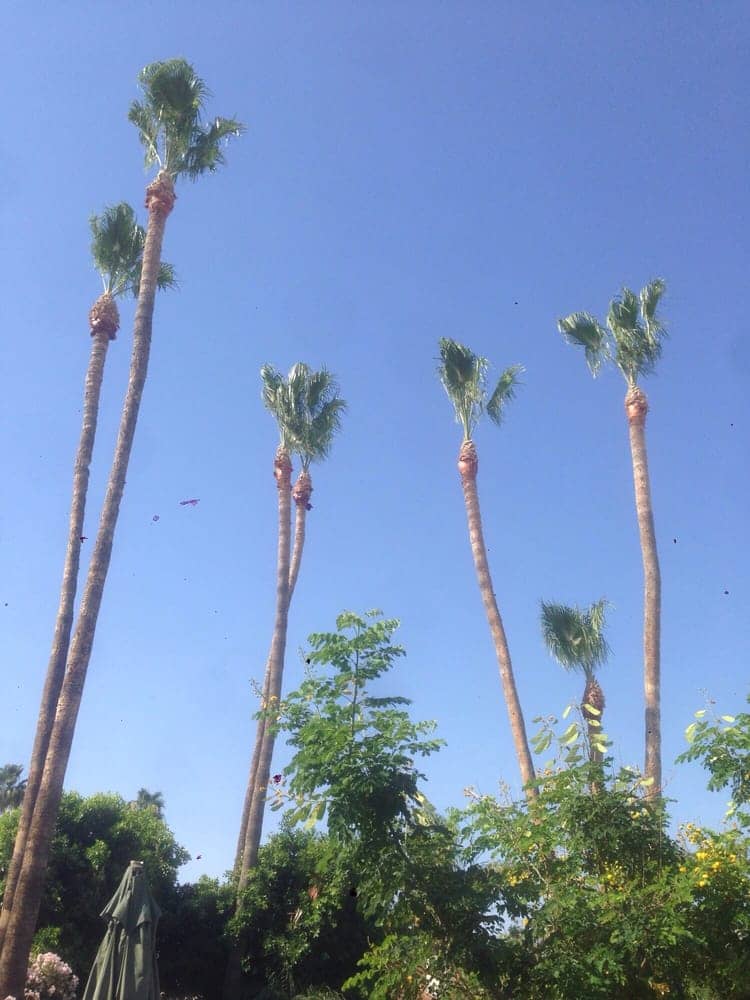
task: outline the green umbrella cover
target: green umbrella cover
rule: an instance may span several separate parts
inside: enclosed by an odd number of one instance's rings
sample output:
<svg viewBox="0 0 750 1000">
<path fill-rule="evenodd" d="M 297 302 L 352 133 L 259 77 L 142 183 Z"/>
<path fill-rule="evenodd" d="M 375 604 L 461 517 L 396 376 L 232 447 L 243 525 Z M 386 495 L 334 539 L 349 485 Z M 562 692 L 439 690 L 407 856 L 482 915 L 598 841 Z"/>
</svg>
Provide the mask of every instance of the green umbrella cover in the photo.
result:
<svg viewBox="0 0 750 1000">
<path fill-rule="evenodd" d="M 105 936 L 98 950 L 83 996 L 82 1000 L 159 1000 L 159 986 L 155 947 L 156 927 L 161 912 L 151 896 L 141 862 L 131 862 L 117 890 L 101 914 L 108 924 Z"/>
</svg>

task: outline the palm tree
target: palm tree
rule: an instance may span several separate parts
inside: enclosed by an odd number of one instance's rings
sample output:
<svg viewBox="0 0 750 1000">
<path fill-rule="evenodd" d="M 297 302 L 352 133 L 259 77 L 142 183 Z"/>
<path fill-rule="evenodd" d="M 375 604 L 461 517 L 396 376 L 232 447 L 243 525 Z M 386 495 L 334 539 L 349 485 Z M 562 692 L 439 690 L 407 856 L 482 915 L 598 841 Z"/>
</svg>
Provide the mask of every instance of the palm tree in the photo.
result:
<svg viewBox="0 0 750 1000">
<path fill-rule="evenodd" d="M 346 403 L 338 394 L 339 388 L 332 374 L 325 367 L 316 372 L 299 362 L 290 371 L 286 379 L 268 365 L 261 370 L 264 403 L 273 414 L 279 426 L 281 441 L 275 460 L 279 463 L 279 451 L 299 454 L 302 468 L 292 492 L 296 507 L 294 547 L 287 573 L 286 614 L 297 581 L 305 539 L 306 517 L 313 488 L 310 467 L 313 462 L 322 460 L 329 455 L 333 440 L 340 427 Z M 238 900 L 246 884 L 249 870 L 256 865 L 261 836 L 266 792 L 275 740 L 275 733 L 266 716 L 262 716 L 257 725 L 255 745 L 246 793 L 235 865 L 239 873 Z M 264 709 L 278 703 L 281 693 L 285 636 L 282 644 L 277 632 L 280 622 L 278 599 L 283 570 L 278 564 L 277 614 L 273 639 L 264 681 L 262 704 Z M 285 555 L 289 550 L 289 542 L 281 542 L 282 524 L 285 532 L 289 531 L 290 511 L 281 508 L 289 503 L 288 495 L 283 496 L 279 485 L 279 517 L 280 553 L 283 544 Z"/>
<path fill-rule="evenodd" d="M 147 370 L 150 351 L 155 294 L 161 268 L 161 251 L 166 221 L 175 203 L 174 182 L 181 175 L 194 180 L 206 172 L 213 172 L 224 162 L 223 141 L 243 131 L 239 121 L 217 118 L 207 126 L 201 121 L 208 92 L 205 84 L 184 59 L 174 59 L 145 66 L 139 77 L 145 100 L 133 104 L 128 115 L 139 131 L 147 167 L 159 166 L 157 177 L 145 188 L 148 223 L 144 244 L 129 379 L 110 475 L 77 623 L 68 654 L 66 669 L 28 838 L 0 959 L 0 990 L 3 995 L 20 996 L 24 986 L 27 963 L 39 907 L 47 861 L 99 613 Z"/>
<path fill-rule="evenodd" d="M 604 636 L 605 614 L 607 602 L 604 598 L 585 609 L 558 604 L 541 602 L 541 624 L 544 641 L 550 653 L 564 669 L 582 671 L 586 679 L 582 702 L 582 711 L 587 723 L 588 732 L 589 754 L 592 762 L 602 762 L 602 735 L 601 722 L 605 704 L 604 694 L 595 676 L 596 669 L 607 661 L 609 648 Z"/>
<path fill-rule="evenodd" d="M 292 491 L 295 508 L 294 544 L 290 561 L 288 603 L 292 600 L 304 549 L 307 514 L 312 508 L 310 501 L 313 489 L 310 465 L 328 457 L 335 435 L 339 431 L 346 403 L 339 395 L 339 385 L 326 367 L 314 372 L 308 365 L 298 362 L 289 373 L 285 391 L 281 390 L 282 376 L 267 365 L 261 372 L 264 383 L 263 400 L 279 421 L 283 420 L 288 440 L 294 452 L 299 455 L 302 468 Z M 254 820 L 247 847 L 250 857 L 257 858 L 263 822 L 263 811 L 268 775 L 261 791 L 257 781 L 258 766 L 266 732 L 266 719 L 264 715 L 258 722 L 235 856 L 235 871 L 241 872 L 251 812 Z M 263 708 L 268 707 L 271 688 L 271 662 L 270 657 L 266 666 L 261 703 Z M 267 396 L 266 381 L 273 378 L 276 388 Z M 253 811 L 253 797 L 258 799 Z M 274 740 L 269 730 L 269 739 Z"/>
<path fill-rule="evenodd" d="M 583 347 L 590 370 L 595 377 L 604 361 L 611 358 L 626 381 L 625 409 L 628 422 L 636 507 L 644 576 L 644 621 L 643 626 L 645 721 L 645 775 L 649 782 L 648 793 L 652 797 L 660 794 L 662 782 L 660 690 L 661 579 L 655 532 L 645 436 L 648 400 L 638 383 L 638 379 L 652 373 L 661 354 L 664 328 L 656 316 L 657 307 L 665 290 L 665 282 L 657 278 L 648 283 L 637 295 L 626 287 L 610 304 L 605 327 L 591 314 L 584 312 L 574 313 L 558 322 L 558 328 L 568 342 Z"/>
<path fill-rule="evenodd" d="M 137 797 L 133 804 L 137 809 L 150 811 L 154 813 L 159 819 L 163 819 L 164 799 L 162 792 L 151 792 L 145 788 L 138 789 Z"/>
<path fill-rule="evenodd" d="M 457 421 L 463 427 L 463 438 L 458 458 L 458 468 L 463 488 L 471 548 L 480 591 L 494 645 L 516 753 L 526 794 L 529 799 L 536 797 L 535 774 L 528 743 L 523 715 L 516 685 L 504 627 L 493 588 L 484 541 L 477 486 L 478 458 L 472 435 L 479 420 L 485 411 L 494 423 L 500 425 L 508 403 L 513 399 L 522 368 L 518 365 L 505 369 L 492 393 L 488 397 L 487 384 L 488 361 L 455 341 L 443 337 L 440 341 L 439 377 L 454 408 Z"/>
<path fill-rule="evenodd" d="M 20 778 L 23 769 L 23 765 L 7 764 L 0 767 L 0 814 L 8 810 L 16 808 L 23 802 L 27 781 Z"/>
<path fill-rule="evenodd" d="M 137 222 L 133 209 L 126 202 L 105 208 L 101 217 L 94 215 L 90 220 L 92 238 L 91 251 L 95 267 L 102 279 L 104 290 L 90 310 L 89 319 L 92 347 L 85 379 L 82 427 L 74 465 L 71 510 L 60 597 L 52 644 L 29 769 L 27 789 L 6 882 L 0 919 L 0 952 L 5 934 L 46 755 L 65 668 L 73 620 L 90 465 L 97 426 L 100 396 L 107 350 L 119 328 L 119 315 L 116 299 L 129 293 L 137 297 L 146 232 Z M 164 262 L 159 269 L 158 288 L 174 287 L 175 279 L 172 267 Z"/>
</svg>

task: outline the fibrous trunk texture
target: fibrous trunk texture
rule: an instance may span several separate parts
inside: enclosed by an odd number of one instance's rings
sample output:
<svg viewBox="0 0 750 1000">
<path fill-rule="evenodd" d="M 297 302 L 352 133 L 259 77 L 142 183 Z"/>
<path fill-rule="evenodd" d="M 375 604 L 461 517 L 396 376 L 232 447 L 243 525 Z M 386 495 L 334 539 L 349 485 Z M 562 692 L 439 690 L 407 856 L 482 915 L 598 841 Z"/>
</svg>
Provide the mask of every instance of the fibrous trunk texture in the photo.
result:
<svg viewBox="0 0 750 1000">
<path fill-rule="evenodd" d="M 599 741 L 602 730 L 602 716 L 606 703 L 603 691 L 594 676 L 590 675 L 587 680 L 583 696 L 583 705 L 582 712 L 587 723 L 589 744 L 589 755 L 591 761 L 601 763 L 602 759 L 602 753 L 594 748 L 594 743 Z M 591 711 L 587 706 L 591 706 L 595 711 Z"/>
<path fill-rule="evenodd" d="M 644 575 L 644 622 L 643 629 L 645 720 L 645 776 L 652 780 L 646 791 L 649 797 L 660 796 L 662 783 L 661 748 L 660 685 L 661 582 L 653 514 L 645 435 L 645 428 L 648 404 L 645 394 L 638 386 L 632 386 L 625 396 L 625 408 L 628 421 L 636 506 Z"/>
<path fill-rule="evenodd" d="M 310 472 L 302 469 L 291 493 L 296 505 L 294 541 L 290 565 L 288 601 L 290 605 L 297 581 L 305 541 L 306 521 L 306 514 L 311 507 L 309 502 L 313 490 Z M 255 790 L 258 766 L 265 728 L 265 719 L 261 718 L 258 722 L 254 747 L 248 777 L 235 856 L 234 871 L 240 871 L 247 832 L 247 826 Z M 270 685 L 270 659 L 266 664 L 261 700 L 261 707 L 264 711 L 268 704 Z"/>
<path fill-rule="evenodd" d="M 52 646 L 40 706 L 27 781 L 13 853 L 7 873 L 0 922 L 0 955 L 11 909 L 45 760 L 60 690 L 62 685 L 72 626 L 79 568 L 90 464 L 95 440 L 102 381 L 108 345 L 119 327 L 119 318 L 116 301 L 106 292 L 94 304 L 89 315 L 92 343 L 91 353 L 85 378 L 82 425 L 74 466 L 69 527 L 59 605 L 56 618 Z"/>
<path fill-rule="evenodd" d="M 536 787 L 530 784 L 536 778 L 529 748 L 521 706 L 517 690 L 504 628 L 492 585 L 483 533 L 476 480 L 478 469 L 478 459 L 473 441 L 467 440 L 461 446 L 458 461 L 458 468 L 461 478 L 467 515 L 470 543 L 480 591 L 494 645 L 516 753 L 527 798 L 534 799 L 538 793 Z"/>
<path fill-rule="evenodd" d="M 136 310 L 129 380 L 109 479 L 76 627 L 72 639 L 45 762 L 7 928 L 0 963 L 0 993 L 5 996 L 23 997 L 27 964 L 40 904 L 49 852 L 62 794 L 64 778 L 70 752 L 112 549 L 114 535 L 149 359 L 154 304 L 165 223 L 175 201 L 172 180 L 168 174 L 161 173 L 147 189 L 146 203 L 149 215 L 144 251 L 140 291 Z"/>
</svg>

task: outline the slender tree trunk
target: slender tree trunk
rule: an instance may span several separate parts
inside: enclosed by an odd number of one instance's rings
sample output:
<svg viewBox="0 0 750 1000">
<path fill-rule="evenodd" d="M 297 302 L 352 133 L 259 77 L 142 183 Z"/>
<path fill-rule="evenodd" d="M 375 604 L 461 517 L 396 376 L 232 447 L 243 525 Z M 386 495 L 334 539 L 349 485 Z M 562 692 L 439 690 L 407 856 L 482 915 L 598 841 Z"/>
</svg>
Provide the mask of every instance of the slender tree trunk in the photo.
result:
<svg viewBox="0 0 750 1000">
<path fill-rule="evenodd" d="M 290 593 L 291 463 L 288 453 L 280 445 L 275 456 L 274 471 L 278 492 L 278 537 L 276 603 L 274 629 L 264 685 L 263 702 L 270 711 L 279 705 L 284 661 Z M 266 793 L 270 774 L 271 760 L 275 738 L 273 733 L 271 720 L 264 718 L 258 720 L 255 748 L 246 798 L 249 804 L 244 841 L 238 852 L 238 877 L 236 912 L 242 912 L 242 896 L 247 883 L 250 869 L 256 865 L 261 836 Z M 224 1000 L 239 1000 L 241 989 L 241 953 L 235 943 L 230 949 L 223 989 Z"/>
<path fill-rule="evenodd" d="M 529 748 L 521 706 L 517 690 L 504 628 L 493 589 L 484 541 L 476 480 L 478 468 L 478 459 L 473 441 L 468 440 L 463 443 L 459 454 L 458 467 L 461 478 L 467 515 L 470 541 L 479 587 L 494 645 L 516 753 L 527 798 L 532 801 L 538 794 L 536 787 L 530 784 L 536 777 Z"/>
<path fill-rule="evenodd" d="M 294 542 L 290 565 L 288 601 L 290 605 L 297 581 L 305 541 L 306 517 L 313 488 L 310 473 L 302 469 L 297 479 L 292 494 L 296 507 Z M 255 791 L 258 766 L 265 730 L 265 718 L 261 718 L 256 728 L 256 736 L 246 789 L 235 856 L 234 870 L 239 873 L 241 866 L 247 832 L 247 827 Z M 268 704 L 270 688 L 270 657 L 266 664 L 261 700 L 261 707 L 264 711 Z"/>
<path fill-rule="evenodd" d="M 72 640 L 45 763 L 7 929 L 0 964 L 0 995 L 22 997 L 29 954 L 39 910 L 50 847 L 58 814 L 68 760 L 112 550 L 113 540 L 148 364 L 150 350 L 153 310 L 165 223 L 174 202 L 173 184 L 169 175 L 161 173 L 147 189 L 146 204 L 149 216 L 143 259 L 141 284 L 134 326 L 134 337 L 129 379 L 112 466 L 76 627 Z"/>
<path fill-rule="evenodd" d="M 645 436 L 645 428 L 648 405 L 645 393 L 638 386 L 632 386 L 625 396 L 625 408 L 628 421 L 636 506 L 644 575 L 644 626 L 643 637 L 644 659 L 645 726 L 645 776 L 653 780 L 647 790 L 648 797 L 660 796 L 662 784 L 660 692 L 661 580 L 656 541 Z"/>
<path fill-rule="evenodd" d="M 62 583 L 50 657 L 42 696 L 26 786 L 14 849 L 7 874 L 0 921 L 0 955 L 11 909 L 45 760 L 59 695 L 63 680 L 73 620 L 90 465 L 96 432 L 100 395 L 107 350 L 110 340 L 114 339 L 119 326 L 118 310 L 114 299 L 107 292 L 94 303 L 89 316 L 92 339 L 92 347 L 85 380 L 82 425 L 74 466 L 71 509 Z"/>
</svg>

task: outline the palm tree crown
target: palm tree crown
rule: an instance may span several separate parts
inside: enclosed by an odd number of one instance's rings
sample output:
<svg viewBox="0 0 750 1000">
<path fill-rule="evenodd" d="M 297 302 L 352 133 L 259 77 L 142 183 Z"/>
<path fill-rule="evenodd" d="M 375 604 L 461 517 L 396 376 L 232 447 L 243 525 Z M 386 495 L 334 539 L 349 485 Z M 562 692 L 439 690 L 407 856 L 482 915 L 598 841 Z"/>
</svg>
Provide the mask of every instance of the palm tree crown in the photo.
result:
<svg viewBox="0 0 750 1000">
<path fill-rule="evenodd" d="M 655 313 L 666 286 L 662 279 L 656 278 L 649 282 L 637 295 L 627 287 L 611 301 L 606 320 L 606 329 L 592 314 L 585 312 L 575 312 L 558 321 L 558 328 L 568 342 L 583 348 L 591 374 L 597 375 L 604 361 L 612 359 L 631 388 L 637 385 L 638 378 L 652 373 L 660 356 L 665 329 Z"/>
<path fill-rule="evenodd" d="M 506 404 L 514 398 L 519 376 L 524 368 L 520 365 L 511 366 L 502 373 L 494 390 L 488 398 L 487 379 L 489 364 L 487 359 L 476 354 L 467 347 L 449 338 L 441 338 L 439 344 L 440 352 L 439 377 L 454 408 L 457 421 L 463 426 L 464 440 L 470 440 L 475 428 L 484 411 L 498 426 L 502 421 Z"/>
<path fill-rule="evenodd" d="M 325 368 L 315 371 L 303 363 L 297 363 L 289 372 L 287 383 L 293 414 L 290 427 L 294 438 L 294 449 L 299 455 L 303 470 L 308 471 L 311 463 L 326 458 L 329 454 L 333 439 L 341 425 L 341 419 L 347 404 L 338 394 L 339 387 L 332 373 Z"/>
<path fill-rule="evenodd" d="M 89 221 L 92 236 L 91 251 L 95 267 L 102 277 L 105 292 L 114 298 L 129 293 L 137 297 L 140 284 L 143 250 L 146 236 L 145 229 L 137 223 L 135 213 L 129 204 L 122 202 L 114 206 L 106 207 L 101 216 L 93 215 Z M 157 281 L 157 287 L 161 290 L 177 286 L 173 265 L 162 262 Z"/>
<path fill-rule="evenodd" d="M 605 613 L 608 602 L 603 598 L 586 609 L 552 603 L 541 602 L 541 624 L 544 641 L 551 655 L 567 670 L 581 670 L 588 677 L 592 676 L 596 667 L 605 663 L 610 651 L 604 635 Z"/>
<path fill-rule="evenodd" d="M 184 174 L 193 181 L 205 172 L 212 172 L 225 162 L 223 142 L 245 130 L 238 120 L 218 117 L 206 125 L 202 120 L 205 103 L 210 94 L 204 81 L 196 75 L 192 66 L 182 57 L 146 65 L 139 75 L 139 82 L 144 94 L 143 102 L 134 101 L 129 111 L 129 119 L 138 129 L 145 152 L 146 168 L 156 165 L 173 178 Z"/>
</svg>

